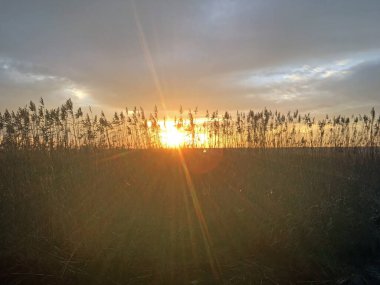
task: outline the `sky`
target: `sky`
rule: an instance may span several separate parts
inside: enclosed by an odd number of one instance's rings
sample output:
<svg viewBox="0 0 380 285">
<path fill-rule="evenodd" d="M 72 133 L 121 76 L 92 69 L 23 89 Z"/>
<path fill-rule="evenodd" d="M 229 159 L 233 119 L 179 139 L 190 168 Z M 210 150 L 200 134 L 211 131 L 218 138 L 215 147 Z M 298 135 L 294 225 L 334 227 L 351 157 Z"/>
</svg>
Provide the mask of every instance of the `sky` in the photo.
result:
<svg viewBox="0 0 380 285">
<path fill-rule="evenodd" d="M 304 112 L 331 113 L 354 113 L 368 111 L 373 105 L 380 111 L 380 0 L 371 0 L 185 0 L 0 0 L 0 109 L 24 106 L 31 100 L 37 101 L 42 96 L 49 106 L 58 106 L 70 97 L 77 106 L 90 106 L 108 110 L 141 105 L 150 110 L 156 104 L 160 110 L 178 110 L 180 105 L 190 109 L 198 106 L 199 110 L 242 110 L 268 108 L 284 111 L 298 109 Z"/>
</svg>

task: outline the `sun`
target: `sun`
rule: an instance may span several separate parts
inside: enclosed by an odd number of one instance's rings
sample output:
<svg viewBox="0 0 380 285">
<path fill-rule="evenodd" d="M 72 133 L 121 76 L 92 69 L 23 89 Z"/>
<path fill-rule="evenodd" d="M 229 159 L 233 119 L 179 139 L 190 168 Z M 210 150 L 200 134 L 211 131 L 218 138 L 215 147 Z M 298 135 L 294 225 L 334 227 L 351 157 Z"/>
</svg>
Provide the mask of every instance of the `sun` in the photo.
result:
<svg viewBox="0 0 380 285">
<path fill-rule="evenodd" d="M 158 122 L 160 129 L 159 135 L 161 146 L 165 148 L 175 148 L 198 147 L 209 147 L 208 137 L 205 133 L 199 132 L 199 128 L 195 128 L 194 132 L 192 133 L 188 130 L 188 126 L 186 121 L 184 121 L 185 125 L 180 128 L 178 128 L 175 120 L 167 120 Z M 149 121 L 148 125 L 149 127 Z"/>
<path fill-rule="evenodd" d="M 187 139 L 187 137 L 185 133 L 178 130 L 175 126 L 171 125 L 167 125 L 166 128 L 162 129 L 160 133 L 160 139 L 163 146 L 170 148 L 177 148 L 182 146 L 186 143 Z"/>
</svg>

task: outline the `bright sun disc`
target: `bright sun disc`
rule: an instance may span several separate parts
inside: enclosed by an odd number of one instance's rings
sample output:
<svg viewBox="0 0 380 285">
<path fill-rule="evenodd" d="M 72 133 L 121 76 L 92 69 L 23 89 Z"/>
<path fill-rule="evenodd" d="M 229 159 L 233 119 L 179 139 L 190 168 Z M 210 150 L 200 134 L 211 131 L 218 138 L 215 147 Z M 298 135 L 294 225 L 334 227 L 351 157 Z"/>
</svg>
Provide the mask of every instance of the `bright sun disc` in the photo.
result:
<svg viewBox="0 0 380 285">
<path fill-rule="evenodd" d="M 178 130 L 176 127 L 172 126 L 168 126 L 167 128 L 162 130 L 160 133 L 161 143 L 166 147 L 172 148 L 177 147 L 183 146 L 185 144 L 186 140 L 186 134 Z"/>
</svg>

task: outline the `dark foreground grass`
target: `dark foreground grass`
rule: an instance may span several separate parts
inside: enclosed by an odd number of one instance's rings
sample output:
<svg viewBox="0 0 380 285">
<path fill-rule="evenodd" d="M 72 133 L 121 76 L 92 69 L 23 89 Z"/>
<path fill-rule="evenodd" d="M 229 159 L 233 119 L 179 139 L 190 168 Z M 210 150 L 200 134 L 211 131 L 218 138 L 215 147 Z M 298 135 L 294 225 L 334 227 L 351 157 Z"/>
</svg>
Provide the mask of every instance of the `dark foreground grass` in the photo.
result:
<svg viewBox="0 0 380 285">
<path fill-rule="evenodd" d="M 4 152 L 0 154 L 0 284 L 380 284 L 380 156 L 371 150 L 297 149 L 278 149 L 274 150 L 185 150 L 107 151 Z"/>
</svg>

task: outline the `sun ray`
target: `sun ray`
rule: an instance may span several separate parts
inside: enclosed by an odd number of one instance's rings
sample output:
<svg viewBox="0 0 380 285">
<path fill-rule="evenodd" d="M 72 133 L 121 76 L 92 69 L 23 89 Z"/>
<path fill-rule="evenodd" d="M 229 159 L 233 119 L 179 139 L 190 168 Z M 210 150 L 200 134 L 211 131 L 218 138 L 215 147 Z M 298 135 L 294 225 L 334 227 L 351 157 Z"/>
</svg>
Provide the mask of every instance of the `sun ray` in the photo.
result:
<svg viewBox="0 0 380 285">
<path fill-rule="evenodd" d="M 219 263 L 212 250 L 212 242 L 207 223 L 204 216 L 195 188 L 194 184 L 191 177 L 186 161 L 184 157 L 181 149 L 179 147 L 178 152 L 183 172 L 190 195 L 194 208 L 200 227 L 202 235 L 203 240 L 211 269 L 215 279 L 220 280 L 221 276 L 221 271 Z"/>
<path fill-rule="evenodd" d="M 151 74 L 152 78 L 160 99 L 163 110 L 166 111 L 166 107 L 164 95 L 162 90 L 162 86 L 158 75 L 155 66 L 154 61 L 149 48 L 145 35 L 143 28 L 141 24 L 136 5 L 134 0 L 131 1 L 132 4 L 134 16 L 141 47 L 142 48 L 145 60 Z"/>
</svg>

